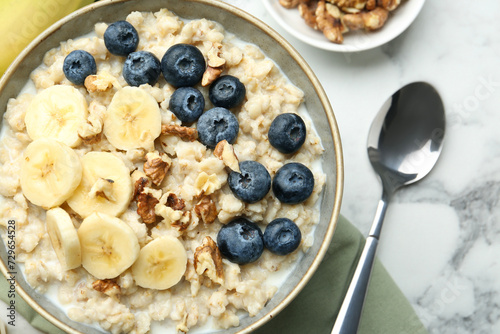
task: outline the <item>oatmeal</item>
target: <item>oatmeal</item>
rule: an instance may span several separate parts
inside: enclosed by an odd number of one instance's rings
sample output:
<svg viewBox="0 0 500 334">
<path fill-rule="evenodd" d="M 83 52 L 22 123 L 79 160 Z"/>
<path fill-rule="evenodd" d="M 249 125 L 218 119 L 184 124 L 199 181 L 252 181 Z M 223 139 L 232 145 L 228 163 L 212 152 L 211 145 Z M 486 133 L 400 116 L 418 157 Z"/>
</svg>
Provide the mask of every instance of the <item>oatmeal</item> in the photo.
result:
<svg viewBox="0 0 500 334">
<path fill-rule="evenodd" d="M 105 44 L 108 23 L 97 23 L 94 33 L 63 43 L 46 54 L 41 65 L 31 74 L 30 81 L 18 97 L 10 100 L 4 116 L 0 148 L 0 222 L 15 219 L 17 223 L 17 259 L 23 266 L 27 282 L 42 294 L 57 289 L 58 301 L 72 320 L 97 325 L 113 333 L 150 333 L 159 324 L 172 326 L 179 333 L 210 323 L 217 329 L 239 326 L 241 310 L 254 317 L 273 296 L 279 287 L 269 279 L 277 273 L 289 273 L 302 254 L 311 246 L 313 229 L 319 221 L 318 202 L 326 177 L 319 166 L 323 147 L 303 106 L 303 94 L 258 47 L 241 41 L 214 22 L 203 19 L 186 21 L 166 9 L 155 13 L 133 12 L 125 18 L 139 34 L 134 56 L 119 56 L 120 46 Z M 175 45 L 200 53 L 204 66 L 199 80 L 189 86 L 201 93 L 204 104 L 197 112 L 199 93 L 186 92 L 190 110 L 177 111 L 172 104 L 173 93 L 180 90 L 179 78 L 171 79 L 162 67 L 163 77 L 153 71 L 137 76 L 135 66 L 124 64 L 131 59 L 138 59 L 158 70 L 158 61 Z M 267 136 L 274 119 L 281 114 L 299 114 L 306 127 L 292 127 L 290 138 L 302 141 L 292 153 L 284 153 L 272 146 Z M 299 228 L 292 236 L 297 245 L 281 256 L 264 245 L 274 240 L 265 233 L 266 226 L 278 218 Z M 77 50 L 96 64 L 83 78 L 66 66 L 67 56 Z M 293 172 L 301 177 L 304 169 L 305 190 L 297 194 L 296 184 L 278 183 L 274 176 Z M 221 79 L 228 80 L 223 87 L 234 85 L 237 97 L 226 99 L 225 93 L 212 91 Z M 246 230 L 245 238 L 240 240 L 239 228 Z M 251 258 L 242 253 L 251 250 Z"/>
</svg>

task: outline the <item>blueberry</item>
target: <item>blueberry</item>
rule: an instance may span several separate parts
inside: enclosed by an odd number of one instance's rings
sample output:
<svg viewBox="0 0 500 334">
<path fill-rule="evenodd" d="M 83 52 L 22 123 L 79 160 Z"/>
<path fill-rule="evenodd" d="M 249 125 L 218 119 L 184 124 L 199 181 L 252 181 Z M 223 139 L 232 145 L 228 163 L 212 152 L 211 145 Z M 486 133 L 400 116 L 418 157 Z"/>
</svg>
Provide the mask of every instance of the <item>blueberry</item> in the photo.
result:
<svg viewBox="0 0 500 334">
<path fill-rule="evenodd" d="M 309 168 L 300 163 L 293 162 L 286 164 L 279 169 L 274 177 L 272 184 L 273 193 L 282 203 L 289 204 L 297 204 L 306 200 L 312 193 L 314 186 L 314 177 Z"/>
<path fill-rule="evenodd" d="M 123 70 L 123 76 L 127 83 L 132 86 L 139 86 L 143 84 L 147 84 L 154 85 L 158 80 L 161 73 L 160 62 L 156 56 L 150 52 L 146 51 L 136 51 L 138 52 L 133 52 L 128 55 L 124 63 Z"/>
<path fill-rule="evenodd" d="M 117 21 L 108 26 L 104 34 L 104 41 L 105 45 L 109 52 L 115 55 L 122 56 L 126 56 L 130 53 L 135 51 L 137 47 L 139 42 L 139 38 L 138 34 L 136 30 L 129 22 L 125 21 Z"/>
<path fill-rule="evenodd" d="M 206 65 L 204 57 L 200 50 L 196 47 L 188 44 L 175 44 L 169 48 L 162 58 L 161 63 L 162 71 L 166 81 L 175 87 L 192 86 L 196 85 L 201 79 L 205 70 Z"/>
<path fill-rule="evenodd" d="M 83 85 L 86 77 L 97 73 L 96 63 L 94 57 L 89 53 L 85 51 L 81 50 L 75 50 L 70 53 L 64 60 L 63 67 L 63 71 L 67 79 L 71 82 L 76 85 Z"/>
<path fill-rule="evenodd" d="M 256 261 L 261 255 L 264 248 L 263 235 L 261 229 L 254 223 L 244 218 L 240 217 L 232 220 L 232 221 L 220 229 L 217 236 L 217 244 L 220 251 L 223 256 L 233 263 L 242 264 L 250 263 Z"/>
<path fill-rule="evenodd" d="M 234 171 L 229 174 L 228 180 L 229 186 L 234 195 L 241 200 L 247 203 L 254 203 L 259 201 L 264 198 L 269 191 L 271 186 L 271 176 L 265 167 L 260 163 L 256 161 L 244 161 L 238 164 L 242 173 L 234 172 Z"/>
<path fill-rule="evenodd" d="M 265 247 L 273 253 L 280 255 L 286 255 L 297 249 L 301 241 L 301 232 L 298 226 L 291 220 L 287 218 L 277 218 L 267 225 L 263 237 Z"/>
<path fill-rule="evenodd" d="M 272 122 L 268 133 L 268 137 L 270 144 L 280 152 L 285 154 L 294 153 L 302 146 L 305 141 L 306 135 L 306 127 L 304 122 L 300 116 L 292 113 L 285 113 L 277 116 Z"/>
<path fill-rule="evenodd" d="M 208 147 L 213 149 L 219 141 L 226 140 L 230 143 L 234 143 L 239 131 L 239 124 L 235 115 L 231 113 L 228 109 L 220 107 L 216 107 L 207 111 L 200 116 L 197 123 L 198 136 L 200 141 L 201 142 Z"/>
<path fill-rule="evenodd" d="M 201 92 L 197 89 L 190 87 L 181 87 L 176 89 L 172 95 L 169 102 L 169 108 L 176 116 L 180 120 L 185 123 L 191 123 L 195 121 L 200 117 L 203 112 L 205 105 L 205 100 Z"/>
<path fill-rule="evenodd" d="M 239 105 L 243 102 L 246 92 L 245 86 L 241 83 L 239 79 L 233 76 L 229 75 L 225 75 L 218 78 L 210 85 L 209 90 L 209 98 L 212 103 L 216 106 L 227 108 L 231 108 L 235 107 Z"/>
</svg>

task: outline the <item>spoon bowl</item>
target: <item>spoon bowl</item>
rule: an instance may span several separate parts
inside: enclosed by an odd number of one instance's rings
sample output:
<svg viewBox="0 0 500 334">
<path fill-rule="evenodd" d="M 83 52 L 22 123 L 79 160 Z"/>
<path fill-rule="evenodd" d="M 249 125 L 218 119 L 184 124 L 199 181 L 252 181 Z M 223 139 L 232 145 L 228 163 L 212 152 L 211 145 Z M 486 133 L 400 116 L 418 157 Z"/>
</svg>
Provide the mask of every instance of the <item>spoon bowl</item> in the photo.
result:
<svg viewBox="0 0 500 334">
<path fill-rule="evenodd" d="M 415 82 L 405 86 L 393 94 L 384 104 L 374 120 L 370 129 L 368 140 L 368 156 L 373 167 L 380 177 L 384 187 L 395 190 L 401 187 L 418 181 L 428 174 L 434 166 L 440 154 L 444 137 L 445 121 L 444 108 L 440 96 L 432 86 L 423 82 Z"/>
<path fill-rule="evenodd" d="M 379 176 L 383 186 L 382 195 L 378 205 L 374 220 L 352 280 L 332 330 L 332 334 L 356 334 L 358 328 L 364 302 L 383 222 L 389 201 L 396 191 L 402 187 L 411 184 L 420 180 L 430 172 L 436 163 L 441 152 L 445 130 L 445 113 L 442 101 L 437 91 L 430 84 L 423 82 L 416 82 L 407 85 L 395 92 L 384 104 L 375 118 L 369 131 L 367 149 L 369 159 L 375 171 Z"/>
</svg>

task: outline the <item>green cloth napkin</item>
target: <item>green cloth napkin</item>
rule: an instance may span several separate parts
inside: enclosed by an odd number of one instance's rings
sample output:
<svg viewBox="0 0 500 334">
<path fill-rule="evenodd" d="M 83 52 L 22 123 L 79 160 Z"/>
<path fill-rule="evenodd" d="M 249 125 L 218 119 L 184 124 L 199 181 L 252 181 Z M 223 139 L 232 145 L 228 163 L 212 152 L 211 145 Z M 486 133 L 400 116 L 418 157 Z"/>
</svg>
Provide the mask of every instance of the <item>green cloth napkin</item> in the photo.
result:
<svg viewBox="0 0 500 334">
<path fill-rule="evenodd" d="M 332 242 L 324 259 L 310 281 L 297 297 L 276 317 L 254 332 L 256 334 L 282 333 L 293 334 L 327 334 L 331 332 L 332 327 L 353 273 L 359 256 L 363 247 L 365 238 L 356 228 L 343 217 L 340 217 Z M 375 262 L 358 334 L 424 334 L 428 333 L 418 318 L 408 301 L 380 262 Z M 21 298 L 16 298 L 16 311 L 27 319 L 34 327 L 44 332 L 52 334 L 65 334 L 30 308 Z M 6 279 L 2 278 L 0 282 L 0 298 L 8 303 L 7 293 L 8 287 Z"/>
</svg>

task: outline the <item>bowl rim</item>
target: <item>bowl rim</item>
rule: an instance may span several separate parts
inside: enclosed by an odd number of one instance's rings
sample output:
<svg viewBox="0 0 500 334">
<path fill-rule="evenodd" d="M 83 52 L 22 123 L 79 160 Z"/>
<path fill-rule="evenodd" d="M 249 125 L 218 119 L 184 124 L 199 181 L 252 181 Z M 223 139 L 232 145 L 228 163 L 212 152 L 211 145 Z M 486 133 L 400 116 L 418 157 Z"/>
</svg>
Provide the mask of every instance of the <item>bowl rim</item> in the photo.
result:
<svg viewBox="0 0 500 334">
<path fill-rule="evenodd" d="M 256 17 L 233 5 L 221 1 L 209 0 L 182 0 L 189 2 L 196 2 L 215 7 L 239 17 L 255 26 L 276 41 L 293 59 L 305 73 L 313 86 L 324 109 L 331 131 L 331 135 L 333 140 L 336 163 L 335 194 L 331 217 L 322 243 L 316 255 L 307 271 L 290 293 L 273 308 L 259 319 L 236 333 L 240 334 L 249 333 L 258 328 L 273 318 L 289 304 L 307 284 L 317 269 L 324 257 L 331 242 L 339 218 L 344 184 L 344 166 L 340 132 L 328 97 L 317 77 L 305 60 L 288 41 L 268 25 Z M 25 58 L 29 55 L 31 51 L 62 26 L 77 17 L 92 11 L 97 8 L 135 0 L 102 0 L 83 7 L 60 19 L 45 30 L 23 49 L 6 70 L 0 78 L 0 95 L 9 81 L 9 80 Z M 16 293 L 24 299 L 35 311 L 57 327 L 70 334 L 81 334 L 81 332 L 71 327 L 51 314 L 41 306 L 20 286 L 16 282 Z M 4 276 L 8 277 L 9 270 L 4 262 L 0 258 L 0 270 Z"/>
</svg>

